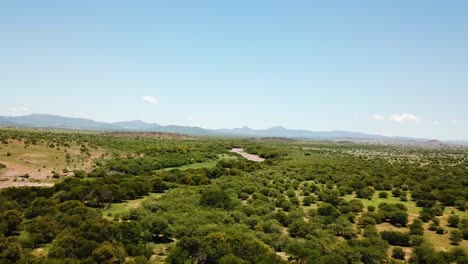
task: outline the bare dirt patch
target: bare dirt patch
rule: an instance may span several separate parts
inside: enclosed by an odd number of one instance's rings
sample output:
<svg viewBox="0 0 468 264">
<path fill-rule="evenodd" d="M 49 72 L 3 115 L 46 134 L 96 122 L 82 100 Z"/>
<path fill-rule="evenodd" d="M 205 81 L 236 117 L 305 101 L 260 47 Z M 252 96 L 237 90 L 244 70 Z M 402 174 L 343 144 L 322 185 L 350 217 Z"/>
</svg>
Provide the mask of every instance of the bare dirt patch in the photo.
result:
<svg viewBox="0 0 468 264">
<path fill-rule="evenodd" d="M 243 156 L 245 158 L 251 161 L 258 162 L 264 162 L 262 161 L 266 160 L 256 155 L 245 152 L 243 148 L 234 148 L 230 150 L 230 152 L 239 154 Z"/>
<path fill-rule="evenodd" d="M 51 183 L 39 182 L 21 181 L 0 181 L 0 189 L 2 189 L 12 187 L 51 187 L 55 184 Z"/>
<path fill-rule="evenodd" d="M 57 177 L 52 177 L 54 173 L 58 173 L 64 176 L 70 174 L 66 171 L 81 170 L 91 170 L 95 159 L 100 158 L 104 152 L 102 149 L 94 149 L 86 153 L 82 152 L 79 145 L 73 145 L 68 147 L 52 148 L 47 145 L 26 145 L 20 141 L 14 141 L 9 144 L 0 148 L 0 163 L 7 166 L 0 169 L 0 188 L 27 186 L 52 186 Z"/>
</svg>

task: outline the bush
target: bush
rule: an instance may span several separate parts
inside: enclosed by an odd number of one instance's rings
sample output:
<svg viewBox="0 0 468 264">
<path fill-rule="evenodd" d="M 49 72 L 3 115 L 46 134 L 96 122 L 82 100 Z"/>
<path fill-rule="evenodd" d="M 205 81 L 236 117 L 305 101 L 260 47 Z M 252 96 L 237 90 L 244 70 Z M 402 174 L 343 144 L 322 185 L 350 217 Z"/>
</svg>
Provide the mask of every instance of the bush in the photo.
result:
<svg viewBox="0 0 468 264">
<path fill-rule="evenodd" d="M 314 196 L 309 195 L 309 196 L 304 197 L 303 201 L 303 205 L 306 206 L 310 206 L 311 204 L 315 204 L 316 201 Z"/>
<path fill-rule="evenodd" d="M 318 263 L 321 264 L 327 264 L 331 263 L 336 264 L 345 264 L 347 263 L 346 259 L 342 256 L 335 254 L 331 254 L 333 255 L 329 255 L 323 256 L 318 259 Z"/>
<path fill-rule="evenodd" d="M 429 231 L 436 231 L 438 226 L 433 223 L 431 223 L 428 228 Z"/>
<path fill-rule="evenodd" d="M 365 187 L 365 188 L 357 190 L 356 191 L 356 197 L 359 198 L 371 200 L 373 195 L 375 191 L 373 188 L 369 187 Z"/>
<path fill-rule="evenodd" d="M 394 249 L 393 247 L 392 253 L 392 257 L 396 259 L 403 260 L 405 259 L 405 254 L 403 250 L 399 247 L 395 247 Z"/>
<path fill-rule="evenodd" d="M 451 237 L 450 235 L 451 244 L 454 245 L 459 245 L 459 244 L 463 239 L 463 235 L 461 231 L 456 229 L 451 231 Z"/>
<path fill-rule="evenodd" d="M 423 222 L 427 222 L 431 220 L 433 216 L 429 213 L 424 211 L 421 211 L 419 217 Z"/>
<path fill-rule="evenodd" d="M 392 190 L 392 195 L 395 197 L 399 197 L 401 194 L 402 193 L 400 189 L 396 188 Z"/>
<path fill-rule="evenodd" d="M 81 170 L 75 170 L 74 172 L 74 176 L 78 178 L 85 178 L 87 174 L 86 173 L 85 171 Z"/>
<path fill-rule="evenodd" d="M 249 194 L 245 192 L 242 192 L 238 194 L 238 198 L 242 200 L 247 200 L 249 198 Z"/>
<path fill-rule="evenodd" d="M 440 235 L 445 233 L 445 229 L 441 227 L 437 227 L 435 231 L 436 231 L 437 234 L 441 234 Z"/>
<path fill-rule="evenodd" d="M 378 196 L 380 197 L 378 198 L 386 198 L 384 199 L 388 198 L 388 193 L 386 192 L 379 192 Z"/>
<path fill-rule="evenodd" d="M 458 227 L 458 226 L 460 222 L 460 217 L 457 215 L 452 214 L 452 215 L 449 216 L 448 220 L 448 224 L 450 227 L 454 227 L 454 228 Z"/>
<path fill-rule="evenodd" d="M 375 219 L 371 217 L 365 216 L 366 217 L 361 217 L 359 221 L 359 224 L 362 226 L 375 225 L 377 224 Z"/>
<path fill-rule="evenodd" d="M 381 234 L 382 238 L 387 241 L 390 245 L 399 246 L 409 247 L 410 245 L 410 236 L 409 234 L 396 231 L 383 231 Z"/>
<path fill-rule="evenodd" d="M 410 234 L 413 235 L 423 235 L 424 233 L 424 229 L 422 224 L 422 220 L 420 219 L 415 219 L 411 225 L 409 225 L 410 230 Z"/>
<path fill-rule="evenodd" d="M 421 235 L 414 235 L 410 236 L 410 246 L 412 247 L 421 245 L 424 241 L 424 237 Z"/>
<path fill-rule="evenodd" d="M 463 237 L 464 240 L 468 240 L 468 228 L 464 228 L 460 231 L 462 231 Z"/>
<path fill-rule="evenodd" d="M 400 226 L 404 227 L 407 225 L 408 219 L 408 213 L 401 211 L 396 211 L 391 213 L 390 213 L 388 217 L 389 217 L 389 223 L 390 223 L 396 226 Z"/>
<path fill-rule="evenodd" d="M 362 211 L 364 208 L 364 206 L 361 200 L 355 199 L 353 199 L 349 201 L 349 204 L 352 208 L 353 212 L 357 213 L 362 212 Z"/>
<path fill-rule="evenodd" d="M 203 192 L 200 200 L 200 204 L 203 206 L 218 208 L 226 209 L 228 210 L 233 209 L 234 205 L 234 203 L 227 193 L 222 190 L 207 190 Z"/>
<path fill-rule="evenodd" d="M 367 225 L 366 227 L 365 225 L 363 232 L 363 236 L 368 238 L 371 237 L 375 238 L 379 238 L 379 233 L 376 228 L 375 225 Z"/>
</svg>

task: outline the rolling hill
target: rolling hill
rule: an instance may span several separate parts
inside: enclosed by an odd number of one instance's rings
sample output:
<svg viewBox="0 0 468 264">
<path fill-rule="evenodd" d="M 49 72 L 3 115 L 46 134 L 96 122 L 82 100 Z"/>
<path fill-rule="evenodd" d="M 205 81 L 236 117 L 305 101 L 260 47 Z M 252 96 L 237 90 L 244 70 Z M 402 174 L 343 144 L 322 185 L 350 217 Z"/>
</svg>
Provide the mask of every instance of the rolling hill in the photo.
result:
<svg viewBox="0 0 468 264">
<path fill-rule="evenodd" d="M 357 132 L 343 131 L 315 131 L 288 129 L 280 126 L 273 127 L 268 129 L 257 130 L 246 127 L 230 129 L 208 129 L 197 127 L 173 125 L 162 126 L 156 123 L 149 123 L 139 120 L 127 121 L 111 123 L 94 121 L 90 119 L 65 117 L 56 115 L 42 114 L 30 114 L 32 115 L 18 116 L 14 117 L 10 116 L 0 116 L 0 126 L 13 127 L 47 128 L 70 129 L 83 130 L 106 131 L 125 131 L 177 133 L 195 136 L 218 136 L 241 137 L 277 137 L 297 139 L 330 140 L 349 140 L 372 141 L 393 141 L 414 142 L 418 143 L 428 141 L 428 139 L 423 139 L 403 137 L 389 137 L 378 135 L 374 135 Z M 460 144 L 467 142 L 454 141 L 449 142 Z"/>
</svg>

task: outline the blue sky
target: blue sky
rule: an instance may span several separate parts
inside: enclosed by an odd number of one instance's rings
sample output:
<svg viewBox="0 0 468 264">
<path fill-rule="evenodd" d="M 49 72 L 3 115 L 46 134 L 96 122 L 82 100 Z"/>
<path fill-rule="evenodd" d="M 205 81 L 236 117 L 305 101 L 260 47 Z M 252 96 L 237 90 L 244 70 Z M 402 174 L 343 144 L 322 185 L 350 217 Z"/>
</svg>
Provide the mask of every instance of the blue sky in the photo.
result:
<svg viewBox="0 0 468 264">
<path fill-rule="evenodd" d="M 18 115 L 32 113 L 46 113 L 90 118 L 102 121 L 142 120 L 164 124 L 194 125 L 209 128 L 228 128 L 245 126 L 263 128 L 280 125 L 290 128 L 317 130 L 347 130 L 378 134 L 448 139 L 468 139 L 468 2 L 464 1 L 93 1 L 7 1 L 0 2 L 0 115 Z"/>
</svg>

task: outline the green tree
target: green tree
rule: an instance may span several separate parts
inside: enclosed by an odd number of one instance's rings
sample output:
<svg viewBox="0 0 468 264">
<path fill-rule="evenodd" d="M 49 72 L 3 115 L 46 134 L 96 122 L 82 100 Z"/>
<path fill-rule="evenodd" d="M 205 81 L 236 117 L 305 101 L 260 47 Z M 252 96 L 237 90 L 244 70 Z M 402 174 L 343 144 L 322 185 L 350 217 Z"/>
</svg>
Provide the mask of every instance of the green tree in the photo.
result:
<svg viewBox="0 0 468 264">
<path fill-rule="evenodd" d="M 221 190 L 211 189 L 212 190 L 207 190 L 203 192 L 200 200 L 200 204 L 204 206 L 218 208 L 227 209 L 231 209 L 234 207 L 234 203 L 230 197 L 225 191 Z"/>
<path fill-rule="evenodd" d="M 461 231 L 457 229 L 455 229 L 451 231 L 450 240 L 452 245 L 459 245 L 459 244 L 463 239 L 463 235 Z"/>
<path fill-rule="evenodd" d="M 311 195 L 307 195 L 309 196 L 304 197 L 303 201 L 303 205 L 306 206 L 310 206 L 310 205 L 315 203 L 315 197 Z"/>
<path fill-rule="evenodd" d="M 95 261 L 99 263 L 123 263 L 125 259 L 126 255 L 126 253 L 122 245 L 115 242 L 113 243 L 106 241 L 96 248 L 92 253 L 92 255 Z"/>
<path fill-rule="evenodd" d="M 387 241 L 390 245 L 401 246 L 407 247 L 410 246 L 410 236 L 409 234 L 396 231 L 384 231 L 381 233 L 382 239 L 383 239 Z"/>
<path fill-rule="evenodd" d="M 375 191 L 373 188 L 369 187 L 365 187 L 365 188 L 357 190 L 356 191 L 356 197 L 359 198 L 371 200 L 373 195 Z"/>
<path fill-rule="evenodd" d="M 342 256 L 335 254 L 331 254 L 329 255 L 323 256 L 319 258 L 317 263 L 320 264 L 327 264 L 331 263 L 338 264 L 346 264 L 347 262 L 346 258 L 345 258 Z"/>
<path fill-rule="evenodd" d="M 219 260 L 219 264 L 246 264 L 246 262 L 242 259 L 238 257 L 231 253 L 228 254 L 224 256 Z"/>
<path fill-rule="evenodd" d="M 16 210 L 8 210 L 3 213 L 3 222 L 5 223 L 6 229 L 6 231 L 5 229 L 7 235 L 11 234 L 14 232 L 18 231 L 18 229 L 22 221 L 22 213 Z"/>
<path fill-rule="evenodd" d="M 150 216 L 149 219 L 145 219 L 147 228 L 148 226 L 148 231 L 150 232 L 152 241 L 158 241 L 165 238 L 170 236 L 169 228 L 169 224 L 167 220 L 159 216 Z"/>
<path fill-rule="evenodd" d="M 11 242 L 13 243 L 9 243 L 6 247 L 6 249 L 0 252 L 0 262 L 2 259 L 6 260 L 5 263 L 17 263 L 23 253 L 23 248 L 21 244 L 16 242 Z"/>
<path fill-rule="evenodd" d="M 379 192 L 378 196 L 380 197 L 378 198 L 386 198 L 384 199 L 388 198 L 388 193 L 386 192 Z"/>
<path fill-rule="evenodd" d="M 55 203 L 51 200 L 44 197 L 38 197 L 32 202 L 30 207 L 25 211 L 25 216 L 27 219 L 31 219 L 40 215 L 44 216 L 48 214 L 52 215 L 56 213 Z"/>
<path fill-rule="evenodd" d="M 456 227 L 454 228 L 458 227 L 458 226 L 460 222 L 460 217 L 457 215 L 453 214 L 449 216 L 448 221 L 448 225 L 451 227 Z"/>
<path fill-rule="evenodd" d="M 407 213 L 403 211 L 394 211 L 388 214 L 389 222 L 394 225 L 397 226 L 399 226 L 406 227 L 406 226 L 408 222 L 408 213 Z"/>
<path fill-rule="evenodd" d="M 405 252 L 401 249 L 403 248 L 398 247 L 394 247 L 396 248 L 393 248 L 392 253 L 392 257 L 396 259 L 403 260 L 405 259 Z"/>
<path fill-rule="evenodd" d="M 413 235 L 423 235 L 424 233 L 423 223 L 421 219 L 418 218 L 414 220 L 412 224 L 409 225 L 410 230 L 410 234 Z"/>
</svg>

